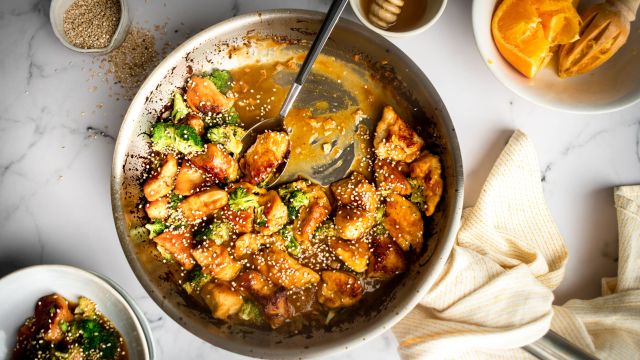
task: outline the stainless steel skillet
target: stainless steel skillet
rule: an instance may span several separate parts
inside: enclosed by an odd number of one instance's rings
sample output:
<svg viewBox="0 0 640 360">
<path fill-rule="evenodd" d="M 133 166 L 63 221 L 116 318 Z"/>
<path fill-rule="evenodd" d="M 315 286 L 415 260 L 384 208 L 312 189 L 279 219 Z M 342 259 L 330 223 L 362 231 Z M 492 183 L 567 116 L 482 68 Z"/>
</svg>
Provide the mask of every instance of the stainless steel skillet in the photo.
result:
<svg viewBox="0 0 640 360">
<path fill-rule="evenodd" d="M 455 239 L 461 213 L 463 193 L 463 178 L 462 163 L 456 133 L 445 107 L 436 90 L 419 68 L 395 46 L 380 36 L 353 22 L 341 20 L 324 49 L 328 54 L 350 64 L 367 76 L 375 78 L 381 86 L 389 87 L 389 102 L 404 103 L 403 116 L 412 119 L 419 132 L 429 143 L 429 150 L 440 155 L 443 162 L 444 195 L 435 215 L 428 224 L 427 248 L 393 289 L 357 310 L 349 320 L 328 331 L 324 329 L 313 329 L 292 334 L 233 326 L 214 320 L 205 309 L 190 301 L 176 282 L 171 269 L 160 261 L 151 244 L 138 238 L 132 230 L 143 224 L 144 216 L 140 206 L 142 197 L 140 185 L 148 160 L 148 131 L 173 91 L 182 85 L 189 73 L 209 70 L 213 68 L 233 68 L 252 61 L 281 59 L 305 50 L 320 24 L 323 13 L 293 10 L 276 10 L 243 15 L 210 27 L 187 41 L 168 56 L 147 79 L 132 102 L 121 127 L 114 153 L 111 184 L 113 215 L 121 245 L 134 272 L 153 300 L 170 316 L 189 331 L 215 346 L 249 356 L 276 358 L 304 358 L 329 354 L 351 348 L 381 334 L 407 314 L 424 295 L 437 278 L 445 263 Z M 259 39 L 269 39 L 275 46 L 260 46 Z"/>
</svg>

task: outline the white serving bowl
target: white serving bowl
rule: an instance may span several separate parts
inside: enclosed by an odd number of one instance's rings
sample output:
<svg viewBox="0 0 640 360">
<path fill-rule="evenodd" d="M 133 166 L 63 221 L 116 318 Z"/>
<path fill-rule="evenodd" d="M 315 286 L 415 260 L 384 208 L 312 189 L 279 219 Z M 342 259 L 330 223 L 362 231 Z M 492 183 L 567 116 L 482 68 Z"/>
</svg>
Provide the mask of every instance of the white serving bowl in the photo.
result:
<svg viewBox="0 0 640 360">
<path fill-rule="evenodd" d="M 631 105 L 640 100 L 640 19 L 632 23 L 628 41 L 608 62 L 588 74 L 564 79 L 560 78 L 556 73 L 554 58 L 546 68 L 540 70 L 534 79 L 528 79 L 517 71 L 502 57 L 494 43 L 491 32 L 491 19 L 498 0 L 474 0 L 472 12 L 473 29 L 477 46 L 486 64 L 499 81 L 515 93 L 528 100 L 545 107 L 575 113 L 604 113 L 618 110 Z M 594 2 L 584 1 L 579 9 Z"/>
<path fill-rule="evenodd" d="M 359 307 L 349 310 L 348 319 L 340 319 L 341 323 L 331 327 L 306 326 L 295 332 L 250 327 L 242 324 L 230 324 L 212 317 L 211 310 L 190 298 L 178 282 L 181 271 L 177 265 L 163 263 L 153 241 L 142 241 L 131 231 L 148 222 L 145 211 L 137 205 L 144 196 L 139 180 L 148 170 L 149 138 L 139 134 L 147 133 L 157 118 L 157 114 L 176 89 L 182 87 L 187 77 L 215 68 L 232 69 L 248 64 L 282 61 L 306 52 L 325 15 L 319 12 L 280 9 L 250 13 L 230 19 L 204 30 L 181 45 L 165 58 L 149 76 L 132 101 L 120 129 L 114 152 L 111 180 L 111 196 L 114 219 L 121 244 L 130 266 L 149 295 L 165 313 L 190 332 L 213 345 L 242 355 L 274 359 L 304 359 L 335 354 L 360 345 L 386 331 L 408 314 L 434 284 L 445 265 L 458 231 L 464 189 L 463 168 L 457 136 L 446 108 L 437 91 L 417 65 L 389 41 L 358 24 L 344 19 L 338 22 L 323 51 L 369 78 L 377 85 L 381 82 L 389 93 L 386 101 L 405 102 L 423 136 L 429 139 L 429 147 L 441 157 L 444 186 L 443 196 L 424 236 L 425 249 L 416 258 L 406 273 L 398 276 L 382 294 L 368 297 Z M 298 99 L 303 101 L 308 94 Z"/>
<path fill-rule="evenodd" d="M 350 0 L 350 4 L 355 14 L 364 25 L 375 32 L 388 37 L 405 37 L 419 34 L 427 29 L 436 22 L 444 11 L 446 6 L 447 0 L 416 0 L 419 1 L 428 1 L 426 10 L 421 19 L 411 30 L 402 31 L 384 30 L 372 24 L 367 17 L 368 9 L 363 9 L 361 0 Z"/>
<path fill-rule="evenodd" d="M 15 344 L 17 331 L 27 318 L 33 315 L 35 304 L 40 297 L 54 293 L 58 293 L 71 301 L 76 301 L 80 296 L 84 296 L 92 300 L 96 303 L 99 310 L 109 318 L 124 338 L 128 348 L 130 359 L 142 359 L 146 360 L 154 358 L 154 349 L 150 330 L 147 321 L 130 297 L 118 286 L 108 279 L 83 270 L 68 266 L 60 265 L 40 265 L 19 270 L 0 279 L 0 291 L 3 303 L 0 309 L 0 359 L 10 359 Z"/>
</svg>

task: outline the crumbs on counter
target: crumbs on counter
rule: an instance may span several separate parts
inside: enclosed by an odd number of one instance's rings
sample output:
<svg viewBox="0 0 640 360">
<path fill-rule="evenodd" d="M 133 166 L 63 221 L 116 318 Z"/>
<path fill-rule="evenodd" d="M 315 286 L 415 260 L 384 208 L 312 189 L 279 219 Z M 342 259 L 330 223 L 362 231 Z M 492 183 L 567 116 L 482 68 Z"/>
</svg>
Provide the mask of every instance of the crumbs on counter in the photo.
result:
<svg viewBox="0 0 640 360">
<path fill-rule="evenodd" d="M 97 58 L 93 61 L 100 61 L 99 70 L 92 71 L 91 78 L 102 78 L 105 82 L 110 83 L 112 77 L 114 85 L 120 85 L 121 91 L 114 91 L 113 87 L 109 84 L 109 98 L 131 100 L 141 84 L 163 57 L 176 46 L 168 41 L 166 28 L 169 18 L 166 23 L 158 25 L 154 25 L 152 30 L 139 26 L 132 26 L 129 30 L 122 45 L 106 55 Z"/>
<path fill-rule="evenodd" d="M 124 88 L 125 92 L 129 92 L 134 93 L 142 82 L 155 66 L 158 60 L 158 53 L 156 49 L 156 41 L 154 36 L 149 30 L 139 27 L 131 27 L 122 45 L 107 55 L 107 61 L 109 65 L 108 72 L 114 76 L 116 81 Z"/>
<path fill-rule="evenodd" d="M 63 22 L 63 28 L 65 36 L 70 43 L 78 48 L 89 49 L 97 49 L 106 48 L 111 41 L 119 25 L 121 16 L 121 5 L 119 0 L 75 0 L 64 13 Z"/>
<path fill-rule="evenodd" d="M 91 60 L 92 65 L 87 68 L 89 76 L 86 80 L 88 84 L 87 92 L 92 93 L 103 92 L 98 89 L 106 89 L 108 98 L 117 101 L 123 100 L 128 101 L 134 97 L 140 85 L 160 61 L 164 57 L 175 48 L 176 42 L 169 40 L 167 26 L 171 19 L 167 16 L 163 24 L 149 24 L 148 20 L 144 21 L 145 25 L 132 25 L 129 29 L 124 41 L 118 48 L 105 55 L 96 55 Z M 99 104 L 89 112 L 95 114 L 106 107 L 106 104 Z M 183 33 L 185 39 L 193 34 Z M 177 29 L 170 33 L 175 34 L 181 31 Z M 81 115 L 86 116 L 84 110 Z M 184 22 L 179 24 L 184 27 Z"/>
</svg>

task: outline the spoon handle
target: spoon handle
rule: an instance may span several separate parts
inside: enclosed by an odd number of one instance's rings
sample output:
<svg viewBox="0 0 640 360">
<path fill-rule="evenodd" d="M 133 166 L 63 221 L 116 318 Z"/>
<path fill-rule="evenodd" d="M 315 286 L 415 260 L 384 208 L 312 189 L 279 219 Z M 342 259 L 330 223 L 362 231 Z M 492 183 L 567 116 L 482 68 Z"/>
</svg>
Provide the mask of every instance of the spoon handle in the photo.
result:
<svg viewBox="0 0 640 360">
<path fill-rule="evenodd" d="M 338 21 L 340 16 L 349 0 L 334 0 L 328 11 L 326 16 L 297 75 L 295 80 L 288 92 L 279 114 L 281 118 L 285 117 L 291 108 L 301 88 L 308 76 L 316 59 L 321 52 L 333 29 Z"/>
<path fill-rule="evenodd" d="M 541 360 L 599 360 L 591 354 L 586 352 L 552 330 L 549 330 L 543 337 L 533 343 L 522 347 L 526 351 Z"/>
</svg>

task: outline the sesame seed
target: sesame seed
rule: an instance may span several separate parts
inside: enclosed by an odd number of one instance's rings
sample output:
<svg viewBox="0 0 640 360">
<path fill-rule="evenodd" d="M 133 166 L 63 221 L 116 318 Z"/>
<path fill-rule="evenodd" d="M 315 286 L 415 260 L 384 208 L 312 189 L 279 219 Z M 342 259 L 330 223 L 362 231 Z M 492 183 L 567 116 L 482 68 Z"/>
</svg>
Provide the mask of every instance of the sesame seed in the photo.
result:
<svg viewBox="0 0 640 360">
<path fill-rule="evenodd" d="M 113 74 L 117 82 L 129 93 L 135 93 L 135 91 L 151 71 L 158 61 L 158 54 L 155 48 L 155 38 L 148 30 L 138 27 L 132 26 L 129 30 L 122 45 L 107 55 L 107 59 L 109 64 L 109 73 Z"/>
<path fill-rule="evenodd" d="M 76 0 L 66 10 L 63 17 L 63 28 L 65 36 L 70 43 L 78 48 L 89 49 L 99 49 L 106 48 L 109 44 L 115 33 L 120 22 L 121 12 L 120 0 Z"/>
</svg>

